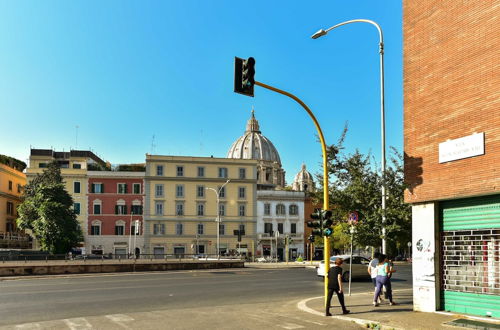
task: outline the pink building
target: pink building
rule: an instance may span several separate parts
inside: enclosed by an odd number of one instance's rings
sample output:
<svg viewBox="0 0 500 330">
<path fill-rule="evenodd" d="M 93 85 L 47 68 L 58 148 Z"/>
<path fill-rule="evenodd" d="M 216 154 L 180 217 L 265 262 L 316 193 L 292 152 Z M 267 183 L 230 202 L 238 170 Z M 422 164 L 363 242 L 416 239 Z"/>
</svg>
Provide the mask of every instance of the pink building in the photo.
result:
<svg viewBox="0 0 500 330">
<path fill-rule="evenodd" d="M 85 235 L 85 244 L 87 253 L 98 254 L 110 254 L 125 255 L 129 253 L 138 254 L 142 252 L 144 248 L 143 223 L 144 187 L 144 180 L 145 172 L 99 171 L 88 171 L 88 229 Z"/>
</svg>

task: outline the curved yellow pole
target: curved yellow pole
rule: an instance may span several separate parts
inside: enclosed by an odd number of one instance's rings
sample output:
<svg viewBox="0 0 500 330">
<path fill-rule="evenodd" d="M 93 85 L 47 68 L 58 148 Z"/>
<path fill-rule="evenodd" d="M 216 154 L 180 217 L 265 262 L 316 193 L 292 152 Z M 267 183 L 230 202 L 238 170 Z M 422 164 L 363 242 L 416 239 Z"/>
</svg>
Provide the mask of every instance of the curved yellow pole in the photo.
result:
<svg viewBox="0 0 500 330">
<path fill-rule="evenodd" d="M 292 94 L 274 87 L 265 84 L 257 81 L 255 81 L 255 85 L 257 85 L 289 97 L 293 99 L 303 107 L 309 115 L 313 121 L 316 128 L 319 136 L 322 149 L 323 163 L 323 181 L 324 185 L 323 192 L 323 209 L 328 210 L 329 206 L 328 183 L 328 178 L 327 157 L 326 146 L 324 136 L 320 126 L 316 118 L 312 112 L 306 104 L 296 96 Z M 328 274 L 330 266 L 329 258 L 330 259 L 329 237 L 324 236 L 324 251 L 325 273 L 324 289 L 325 291 L 325 307 L 326 305 L 326 300 L 328 292 Z"/>
</svg>

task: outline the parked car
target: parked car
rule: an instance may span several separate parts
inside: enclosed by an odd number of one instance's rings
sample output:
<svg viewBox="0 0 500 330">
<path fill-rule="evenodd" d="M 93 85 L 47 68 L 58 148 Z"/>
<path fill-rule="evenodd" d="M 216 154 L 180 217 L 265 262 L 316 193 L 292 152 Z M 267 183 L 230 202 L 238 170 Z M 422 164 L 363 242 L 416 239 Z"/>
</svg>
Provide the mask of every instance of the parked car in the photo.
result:
<svg viewBox="0 0 500 330">
<path fill-rule="evenodd" d="M 365 278 L 369 280 L 370 276 L 367 271 L 368 266 L 370 261 L 367 259 L 358 255 L 353 255 L 352 270 L 352 278 Z M 332 256 L 330 259 L 330 267 L 335 267 L 335 260 L 338 258 L 342 258 L 344 261 L 342 267 L 343 271 L 342 278 L 345 283 L 349 280 L 349 273 L 350 255 L 340 255 L 336 256 Z M 325 269 L 324 260 L 316 267 L 317 276 L 321 277 L 325 277 Z"/>
<path fill-rule="evenodd" d="M 74 259 L 77 260 L 87 259 L 88 260 L 96 260 L 109 259 L 111 258 L 107 255 L 101 255 L 90 254 L 86 255 L 78 255 L 74 256 Z"/>
</svg>

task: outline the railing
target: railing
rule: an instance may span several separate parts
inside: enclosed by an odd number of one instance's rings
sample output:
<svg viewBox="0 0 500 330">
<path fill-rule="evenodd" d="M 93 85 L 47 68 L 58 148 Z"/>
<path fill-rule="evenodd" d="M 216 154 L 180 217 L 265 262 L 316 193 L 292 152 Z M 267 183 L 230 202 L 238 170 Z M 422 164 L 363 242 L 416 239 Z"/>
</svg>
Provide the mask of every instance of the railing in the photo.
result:
<svg viewBox="0 0 500 330">
<path fill-rule="evenodd" d="M 30 236 L 25 234 L 19 233 L 4 232 L 0 232 L 0 240 L 22 241 L 29 241 Z"/>
</svg>

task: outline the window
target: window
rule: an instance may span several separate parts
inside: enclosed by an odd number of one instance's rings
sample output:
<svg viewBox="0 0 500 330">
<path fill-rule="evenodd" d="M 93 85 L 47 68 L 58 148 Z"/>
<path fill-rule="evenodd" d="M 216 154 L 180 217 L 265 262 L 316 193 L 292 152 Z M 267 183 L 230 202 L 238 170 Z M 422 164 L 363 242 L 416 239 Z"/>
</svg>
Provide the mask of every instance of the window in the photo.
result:
<svg viewBox="0 0 500 330">
<path fill-rule="evenodd" d="M 183 224 L 179 223 L 177 223 L 176 226 L 176 235 L 182 235 L 183 233 Z"/>
<path fill-rule="evenodd" d="M 22 188 L 21 184 L 17 184 L 17 192 L 20 193 L 21 193 L 22 189 Z"/>
<path fill-rule="evenodd" d="M 39 168 L 47 168 L 47 165 L 49 164 L 45 163 L 39 163 Z"/>
<path fill-rule="evenodd" d="M 156 168 L 156 175 L 159 176 L 163 176 L 163 165 L 157 165 Z"/>
<path fill-rule="evenodd" d="M 199 235 L 203 235 L 204 233 L 204 225 L 202 224 L 198 224 L 197 229 L 197 234 Z"/>
<path fill-rule="evenodd" d="M 131 211 L 134 215 L 138 215 L 142 214 L 143 211 L 142 206 L 143 205 L 132 205 Z"/>
<path fill-rule="evenodd" d="M 277 204 L 276 207 L 276 215 L 285 215 L 286 209 L 285 210 L 285 205 L 281 204 Z"/>
<path fill-rule="evenodd" d="M 219 216 L 225 216 L 225 204 L 219 204 Z"/>
<path fill-rule="evenodd" d="M 218 168 L 218 174 L 219 178 L 227 178 L 228 176 L 228 169 L 224 167 L 220 167 L 222 168 Z"/>
<path fill-rule="evenodd" d="M 164 188 L 163 184 L 156 184 L 155 187 L 155 197 L 163 197 L 164 193 L 163 192 L 163 188 Z"/>
<path fill-rule="evenodd" d="M 182 203 L 177 203 L 176 206 L 176 215 L 180 216 L 184 215 L 184 204 Z"/>
<path fill-rule="evenodd" d="M 225 235 L 225 226 L 224 224 L 220 224 L 219 227 L 219 235 Z"/>
<path fill-rule="evenodd" d="M 134 221 L 131 227 L 130 235 L 140 235 L 140 232 L 141 226 L 140 222 Z M 137 224 L 137 228 L 136 226 Z"/>
<path fill-rule="evenodd" d="M 74 203 L 74 213 L 78 215 L 80 214 L 80 203 Z"/>
<path fill-rule="evenodd" d="M 115 214 L 119 215 L 123 215 L 127 214 L 127 206 L 123 204 L 120 204 L 115 206 Z"/>
<path fill-rule="evenodd" d="M 73 169 L 81 169 L 82 168 L 81 164 L 77 163 L 75 163 L 72 165 Z"/>
<path fill-rule="evenodd" d="M 13 182 L 9 180 L 8 183 L 8 190 L 11 191 L 12 191 L 13 187 Z"/>
<path fill-rule="evenodd" d="M 246 169 L 244 168 L 239 168 L 239 179 L 245 179 L 246 177 Z"/>
<path fill-rule="evenodd" d="M 81 183 L 79 181 L 75 181 L 74 184 L 74 193 L 80 193 L 81 191 Z"/>
<path fill-rule="evenodd" d="M 90 235 L 101 235 L 101 222 L 99 221 L 93 221 L 91 225 L 90 231 Z"/>
<path fill-rule="evenodd" d="M 281 223 L 276 224 L 278 225 L 278 232 L 281 234 L 285 233 L 284 232 L 284 225 L 285 224 Z"/>
<path fill-rule="evenodd" d="M 176 185 L 176 197 L 184 197 L 184 185 Z"/>
<path fill-rule="evenodd" d="M 222 189 L 219 185 L 218 189 L 219 193 L 219 197 L 221 198 L 225 198 L 225 190 L 226 192 L 225 188 L 227 187 L 222 187 Z"/>
<path fill-rule="evenodd" d="M 204 177 L 205 175 L 205 168 L 203 167 L 198 167 L 197 169 L 197 173 L 198 177 Z"/>
<path fill-rule="evenodd" d="M 199 198 L 203 198 L 205 195 L 205 188 L 206 187 L 198 185 L 200 186 L 197 186 L 197 197 Z"/>
<path fill-rule="evenodd" d="M 245 235 L 245 226 L 244 224 L 240 224 L 238 230 L 239 228 L 240 233 L 243 235 Z"/>
<path fill-rule="evenodd" d="M 264 206 L 264 215 L 270 215 L 271 213 L 271 204 L 267 203 L 265 203 Z"/>
<path fill-rule="evenodd" d="M 153 227 L 153 234 L 156 235 L 164 235 L 165 233 L 165 224 L 154 224 Z"/>
<path fill-rule="evenodd" d="M 246 188 L 244 187 L 239 187 L 238 191 L 239 191 L 238 197 L 241 198 L 245 198 L 246 190 Z"/>
<path fill-rule="evenodd" d="M 244 204 L 240 204 L 239 207 L 239 216 L 245 216 L 245 206 Z"/>
<path fill-rule="evenodd" d="M 104 184 L 100 183 L 92 183 L 91 190 L 92 193 L 104 193 Z"/>
<path fill-rule="evenodd" d="M 163 202 L 155 202 L 155 215 L 163 215 L 163 206 L 164 206 Z"/>
<path fill-rule="evenodd" d="M 297 232 L 297 224 L 295 223 L 291 223 L 291 232 L 292 234 L 296 234 Z"/>
<path fill-rule="evenodd" d="M 298 215 L 298 206 L 293 204 L 289 206 L 289 214 L 292 215 Z"/>
<path fill-rule="evenodd" d="M 133 186 L 133 193 L 136 194 L 141 194 L 141 184 L 139 183 L 134 183 Z"/>
<path fill-rule="evenodd" d="M 184 170 L 183 166 L 177 166 L 177 176 L 180 177 L 184 176 Z"/>
<path fill-rule="evenodd" d="M 118 183 L 117 186 L 117 190 L 118 194 L 126 194 L 127 192 L 127 184 L 123 183 Z"/>
<path fill-rule="evenodd" d="M 11 202 L 7 202 L 7 214 L 10 215 L 14 215 L 14 204 Z"/>
<path fill-rule="evenodd" d="M 265 223 L 264 226 L 264 232 L 270 235 L 271 236 L 273 232 L 273 224 L 271 223 Z"/>
<path fill-rule="evenodd" d="M 197 206 L 197 215 L 199 216 L 203 216 L 204 214 L 204 204 L 202 203 L 198 203 Z"/>
<path fill-rule="evenodd" d="M 93 213 L 94 215 L 98 215 L 101 214 L 101 203 L 94 203 L 93 208 Z"/>
<path fill-rule="evenodd" d="M 125 235 L 125 225 L 124 221 L 120 220 L 115 223 L 115 235 Z"/>
</svg>

